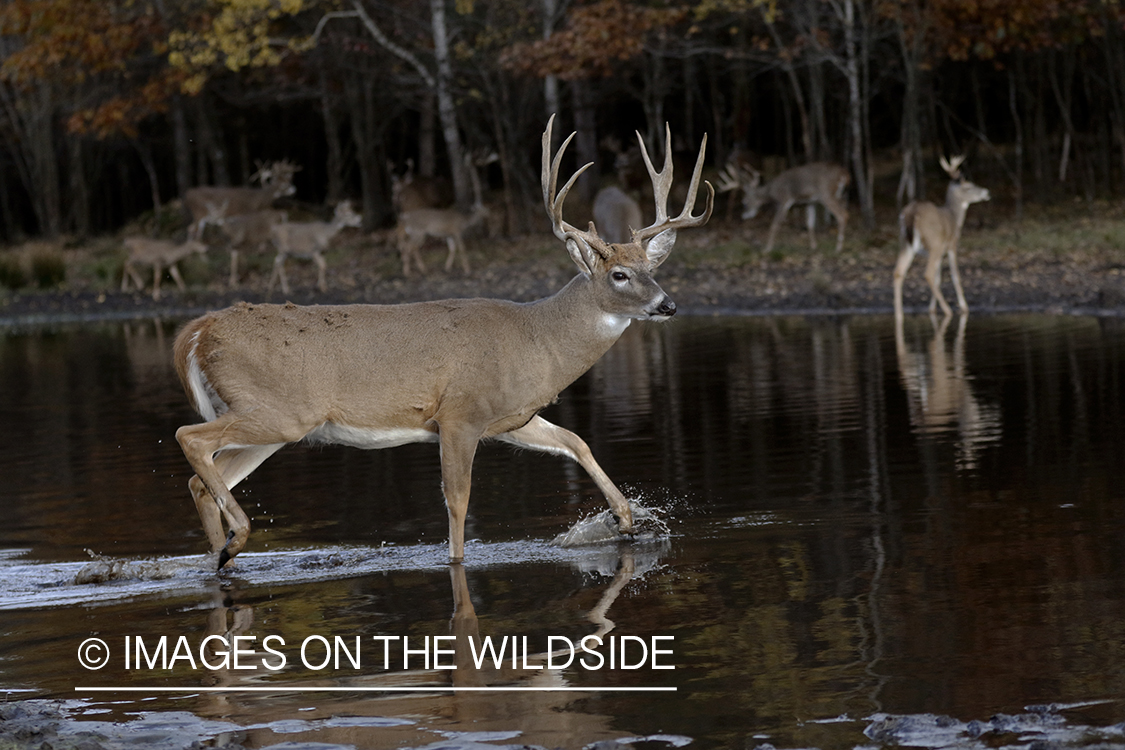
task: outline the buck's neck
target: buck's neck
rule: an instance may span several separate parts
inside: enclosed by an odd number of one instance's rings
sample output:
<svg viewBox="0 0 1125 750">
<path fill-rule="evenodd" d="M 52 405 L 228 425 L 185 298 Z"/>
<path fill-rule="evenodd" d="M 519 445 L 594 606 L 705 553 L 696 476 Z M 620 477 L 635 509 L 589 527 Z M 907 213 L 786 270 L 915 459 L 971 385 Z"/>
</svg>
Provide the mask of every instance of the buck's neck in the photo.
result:
<svg viewBox="0 0 1125 750">
<path fill-rule="evenodd" d="M 572 373 L 571 381 L 582 374 L 614 344 L 631 322 L 630 318 L 603 312 L 596 303 L 591 279 L 580 273 L 553 296 L 524 305 L 537 343 L 545 354 L 549 354 L 560 372 Z"/>
</svg>

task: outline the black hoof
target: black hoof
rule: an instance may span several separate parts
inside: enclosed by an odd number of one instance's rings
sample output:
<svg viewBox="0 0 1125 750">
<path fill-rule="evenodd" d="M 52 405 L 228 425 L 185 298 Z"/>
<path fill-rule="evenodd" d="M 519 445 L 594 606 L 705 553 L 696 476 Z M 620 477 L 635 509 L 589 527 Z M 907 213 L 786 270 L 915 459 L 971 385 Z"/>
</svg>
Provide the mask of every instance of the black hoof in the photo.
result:
<svg viewBox="0 0 1125 750">
<path fill-rule="evenodd" d="M 217 570 L 222 570 L 225 564 L 233 558 L 229 553 L 226 546 L 219 553 Z M 233 530 L 228 532 L 226 540 L 226 545 L 229 545 L 230 541 L 235 537 Z"/>
</svg>

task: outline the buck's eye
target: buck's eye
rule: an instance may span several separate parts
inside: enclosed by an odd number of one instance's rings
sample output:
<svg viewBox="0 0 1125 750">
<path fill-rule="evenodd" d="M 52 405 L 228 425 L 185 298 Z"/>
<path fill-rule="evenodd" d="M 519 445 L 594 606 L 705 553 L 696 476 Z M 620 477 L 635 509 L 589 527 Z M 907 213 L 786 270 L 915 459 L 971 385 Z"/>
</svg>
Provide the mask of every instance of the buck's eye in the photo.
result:
<svg viewBox="0 0 1125 750">
<path fill-rule="evenodd" d="M 628 276 L 625 272 L 621 271 L 614 271 L 611 275 L 612 279 L 617 282 L 623 282 L 628 280 Z"/>
</svg>

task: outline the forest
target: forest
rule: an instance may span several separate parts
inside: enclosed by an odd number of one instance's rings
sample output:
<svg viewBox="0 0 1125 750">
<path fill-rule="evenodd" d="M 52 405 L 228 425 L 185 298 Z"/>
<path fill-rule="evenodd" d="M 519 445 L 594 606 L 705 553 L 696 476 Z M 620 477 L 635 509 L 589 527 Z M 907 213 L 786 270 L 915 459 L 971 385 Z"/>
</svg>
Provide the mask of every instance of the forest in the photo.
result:
<svg viewBox="0 0 1125 750">
<path fill-rule="evenodd" d="M 943 195 L 945 180 L 937 166 L 940 155 L 966 154 L 970 173 L 986 173 L 1020 215 L 1027 205 L 1120 196 L 1125 178 L 1125 8 L 1114 0 L 325 0 L 10 0 L 0 5 L 3 61 L 0 70 L 0 239 L 10 244 L 31 237 L 88 236 L 115 232 L 138 216 L 173 205 L 193 185 L 247 185 L 262 164 L 280 159 L 297 165 L 295 201 L 318 207 L 353 198 L 368 231 L 393 224 L 392 179 L 407 172 L 447 180 L 456 203 L 467 209 L 474 196 L 465 154 L 492 152 L 485 185 L 505 207 L 507 233 L 525 233 L 540 223 L 539 140 L 549 113 L 559 113 L 555 133 L 576 131 L 571 160 L 596 164 L 576 190 L 587 200 L 614 169 L 615 157 L 640 133 L 653 153 L 660 154 L 665 121 L 689 160 L 705 132 L 712 171 L 739 157 L 768 173 L 819 160 L 838 162 L 850 173 L 850 204 L 856 227 L 874 222 L 875 205 Z"/>
</svg>

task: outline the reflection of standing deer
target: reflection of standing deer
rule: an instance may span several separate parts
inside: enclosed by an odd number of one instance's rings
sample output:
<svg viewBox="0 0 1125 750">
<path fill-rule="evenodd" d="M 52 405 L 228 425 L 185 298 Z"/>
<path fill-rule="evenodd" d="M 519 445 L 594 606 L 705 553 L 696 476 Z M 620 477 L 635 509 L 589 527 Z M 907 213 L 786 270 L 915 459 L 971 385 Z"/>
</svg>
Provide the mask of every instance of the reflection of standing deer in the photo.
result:
<svg viewBox="0 0 1125 750">
<path fill-rule="evenodd" d="M 848 215 L 844 194 L 850 182 L 850 177 L 846 169 L 838 165 L 825 162 L 819 162 L 788 169 L 762 186 L 761 173 L 746 164 L 728 164 L 720 176 L 719 191 L 743 190 L 743 219 L 753 219 L 764 205 L 774 203 L 776 207 L 765 248 L 766 253 L 772 249 L 777 232 L 790 209 L 798 203 L 807 204 L 807 224 L 811 249 L 816 250 L 815 228 L 817 204 L 823 205 L 834 217 L 838 227 L 836 251 L 842 251 Z"/>
<path fill-rule="evenodd" d="M 269 282 L 267 288 L 267 292 L 272 291 L 275 278 L 280 278 L 283 293 L 288 294 L 289 288 L 284 269 L 285 260 L 289 257 L 312 259 L 318 267 L 318 289 L 322 292 L 327 292 L 326 273 L 326 263 L 322 254 L 328 247 L 332 239 L 346 227 L 359 227 L 362 223 L 362 216 L 354 211 L 350 201 L 342 201 L 337 205 L 331 222 L 282 222 L 271 226 L 271 238 L 278 250 Z"/>
<path fill-rule="evenodd" d="M 912 426 L 920 435 L 936 435 L 956 431 L 958 452 L 957 469 L 972 469 L 976 467 L 981 449 L 989 443 L 998 441 L 1001 435 L 1000 409 L 994 404 L 982 403 L 974 393 L 971 378 L 967 371 L 965 360 L 965 344 L 967 316 L 960 317 L 950 357 L 946 341 L 947 330 L 952 318 L 946 315 L 940 322 L 933 318 L 933 334 L 925 352 L 911 352 L 907 349 L 902 318 L 895 318 L 896 354 L 900 378 L 907 396 Z"/>
<path fill-rule="evenodd" d="M 152 300 L 159 300 L 161 295 L 160 286 L 163 271 L 166 267 L 180 291 L 184 291 L 186 287 L 177 266 L 178 262 L 193 253 L 203 254 L 209 249 L 203 243 L 193 240 L 178 244 L 170 241 L 140 237 L 132 237 L 124 239 L 124 245 L 130 252 L 123 269 L 121 291 L 127 291 L 131 278 L 139 292 L 144 290 L 144 282 L 136 269 L 137 265 L 151 266 L 153 270 L 153 283 Z"/>
<path fill-rule="evenodd" d="M 961 313 L 968 313 L 968 308 L 960 281 L 957 260 L 957 248 L 968 206 L 973 203 L 990 200 L 990 195 L 988 190 L 962 178 L 960 168 L 965 158 L 962 154 L 947 161 L 943 155 L 940 160 L 942 168 L 949 174 L 951 181 L 947 190 L 945 205 L 940 207 L 930 202 L 915 202 L 906 206 L 900 214 L 900 233 L 903 244 L 894 271 L 894 307 L 896 319 L 903 317 L 902 290 L 905 276 L 915 256 L 924 247 L 929 254 L 924 275 L 932 293 L 929 310 L 932 315 L 939 304 L 944 315 L 949 316 L 952 312 L 940 289 L 940 273 L 943 257 L 948 256 L 951 277 Z"/>
<path fill-rule="evenodd" d="M 191 214 L 192 222 L 189 228 L 189 238 L 200 239 L 207 223 L 214 223 L 218 217 L 215 211 L 216 207 L 224 207 L 221 216 L 231 217 L 268 209 L 276 199 L 294 194 L 293 177 L 300 168 L 287 160 L 261 165 L 255 176 L 261 181 L 261 188 L 202 186 L 189 189 L 184 194 L 184 204 Z"/>
<path fill-rule="evenodd" d="M 449 559 L 458 563 L 464 556 L 464 530 L 474 457 L 480 440 L 492 438 L 577 460 L 605 495 L 622 533 L 633 533 L 633 516 L 628 501 L 599 466 L 582 438 L 543 419 L 538 413 L 598 360 L 634 320 L 667 321 L 677 309 L 652 276 L 672 251 L 678 230 L 703 225 L 711 215 L 714 193 L 709 183 L 705 211 L 692 216 L 703 164 L 706 138 L 701 146 L 684 208 L 677 217 L 668 216 L 667 201 L 672 182 L 670 131 L 664 168 L 658 173 L 644 154 L 655 190 L 656 220 L 651 226 L 633 231 L 631 243 L 611 245 L 600 238 L 594 225 L 583 231 L 562 220 L 563 202 L 584 167 L 559 189 L 556 182 L 568 138 L 552 160 L 550 122 L 542 138 L 542 193 L 555 233 L 581 272 L 557 294 L 530 304 L 477 298 L 394 305 L 303 306 L 241 304 L 188 322 L 176 339 L 174 360 L 184 389 L 205 423 L 182 426 L 175 435 L 195 474 L 188 483 L 208 539 L 221 567 L 247 545 L 250 522 L 230 490 L 285 444 L 302 440 L 374 449 L 419 442 L 439 442 L 443 490 L 449 515 Z M 224 537 L 223 518 L 231 531 Z"/>
</svg>

